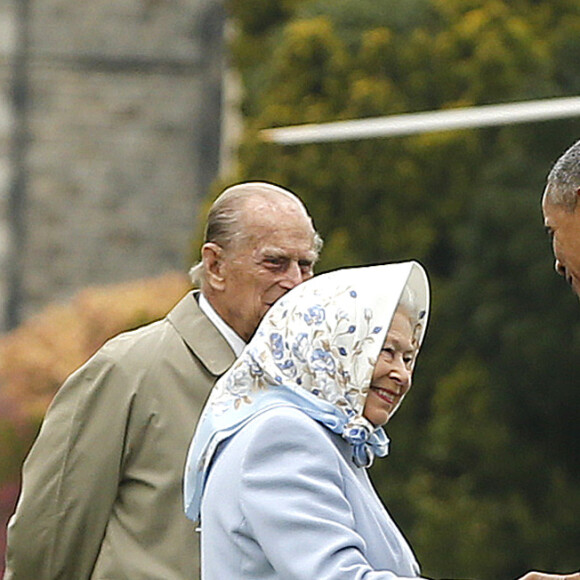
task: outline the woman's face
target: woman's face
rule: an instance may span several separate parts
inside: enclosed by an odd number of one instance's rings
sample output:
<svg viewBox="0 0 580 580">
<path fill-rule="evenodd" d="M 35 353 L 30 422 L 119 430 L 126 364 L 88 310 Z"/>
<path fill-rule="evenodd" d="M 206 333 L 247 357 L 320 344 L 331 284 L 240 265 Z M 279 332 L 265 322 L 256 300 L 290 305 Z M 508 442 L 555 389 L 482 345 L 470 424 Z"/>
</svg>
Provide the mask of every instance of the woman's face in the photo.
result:
<svg viewBox="0 0 580 580">
<path fill-rule="evenodd" d="M 417 350 L 415 344 L 411 322 L 406 314 L 398 309 L 394 316 L 382 349 L 374 369 L 363 412 L 364 417 L 376 426 L 385 425 L 398 408 L 411 386 L 413 368 Z"/>
</svg>

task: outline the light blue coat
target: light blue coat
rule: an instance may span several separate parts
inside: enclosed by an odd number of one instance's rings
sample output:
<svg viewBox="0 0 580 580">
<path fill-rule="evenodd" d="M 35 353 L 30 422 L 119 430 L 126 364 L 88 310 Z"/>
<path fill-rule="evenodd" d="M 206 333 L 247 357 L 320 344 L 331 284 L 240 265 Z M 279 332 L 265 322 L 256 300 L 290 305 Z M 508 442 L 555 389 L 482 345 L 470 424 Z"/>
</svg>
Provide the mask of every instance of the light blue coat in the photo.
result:
<svg viewBox="0 0 580 580">
<path fill-rule="evenodd" d="M 296 408 L 278 407 L 258 415 L 219 448 L 210 470 L 201 506 L 202 580 L 377 580 L 419 577 L 419 566 L 410 547 L 377 496 L 364 468 L 357 468 L 351 458 L 353 449 L 340 437 Z"/>
</svg>

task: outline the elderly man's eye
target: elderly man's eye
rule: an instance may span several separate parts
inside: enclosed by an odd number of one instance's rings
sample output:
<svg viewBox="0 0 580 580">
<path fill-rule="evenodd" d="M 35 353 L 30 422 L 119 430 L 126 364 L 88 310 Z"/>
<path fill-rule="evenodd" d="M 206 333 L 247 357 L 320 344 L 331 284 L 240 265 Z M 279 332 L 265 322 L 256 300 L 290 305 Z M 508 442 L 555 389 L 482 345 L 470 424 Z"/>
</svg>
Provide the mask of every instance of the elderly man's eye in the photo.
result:
<svg viewBox="0 0 580 580">
<path fill-rule="evenodd" d="M 276 268 L 284 268 L 288 260 L 282 257 L 268 256 L 264 258 L 263 262 L 267 267 Z"/>
<path fill-rule="evenodd" d="M 554 237 L 554 231 L 551 227 L 547 226 L 545 226 L 545 230 L 550 239 L 550 241 L 553 241 Z"/>
</svg>

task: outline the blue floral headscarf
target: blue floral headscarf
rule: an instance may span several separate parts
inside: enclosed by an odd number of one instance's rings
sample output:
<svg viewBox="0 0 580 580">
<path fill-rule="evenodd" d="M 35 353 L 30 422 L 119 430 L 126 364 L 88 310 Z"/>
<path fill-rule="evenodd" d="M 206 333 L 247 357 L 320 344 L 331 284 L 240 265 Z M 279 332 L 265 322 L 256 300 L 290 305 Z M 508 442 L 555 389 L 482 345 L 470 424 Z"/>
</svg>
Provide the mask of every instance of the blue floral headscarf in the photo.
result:
<svg viewBox="0 0 580 580">
<path fill-rule="evenodd" d="M 413 308 L 405 307 L 414 324 L 417 347 L 421 344 L 424 335 L 429 305 L 429 287 L 425 270 L 416 261 L 393 264 L 343 269 L 317 276 L 293 289 L 273 305 L 260 324 L 255 334 L 235 363 L 215 385 L 202 414 L 188 454 L 184 486 L 185 512 L 191 520 L 198 521 L 202 493 L 212 458 L 219 444 L 231 436 L 259 414 L 276 406 L 295 406 L 343 438 L 352 446 L 356 466 L 369 467 L 375 455 L 384 456 L 388 453 L 389 440 L 382 428 L 375 428 L 362 414 L 374 367 L 395 312 L 403 296 L 412 296 Z"/>
</svg>

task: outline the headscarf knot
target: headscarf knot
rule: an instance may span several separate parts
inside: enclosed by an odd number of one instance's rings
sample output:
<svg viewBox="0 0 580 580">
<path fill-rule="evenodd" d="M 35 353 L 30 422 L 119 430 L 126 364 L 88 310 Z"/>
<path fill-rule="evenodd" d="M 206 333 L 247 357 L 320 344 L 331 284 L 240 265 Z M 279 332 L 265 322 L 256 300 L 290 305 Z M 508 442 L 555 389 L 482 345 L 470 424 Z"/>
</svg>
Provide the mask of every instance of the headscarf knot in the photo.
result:
<svg viewBox="0 0 580 580">
<path fill-rule="evenodd" d="M 358 467 L 371 467 L 375 455 L 382 457 L 388 455 L 389 445 L 389 440 L 382 428 L 374 429 L 370 428 L 367 420 L 362 417 L 355 417 L 343 426 L 342 437 L 353 447 L 353 460 Z"/>
</svg>

